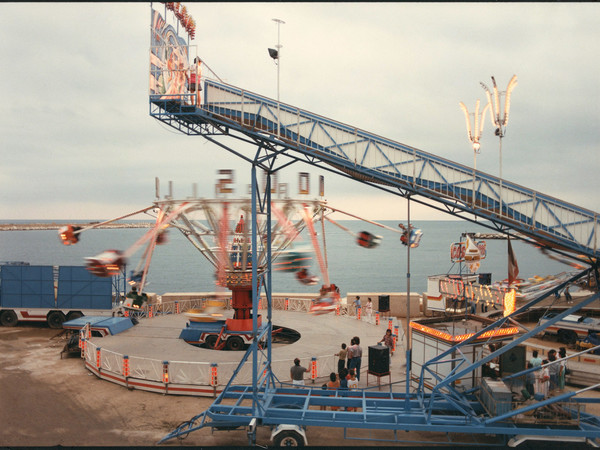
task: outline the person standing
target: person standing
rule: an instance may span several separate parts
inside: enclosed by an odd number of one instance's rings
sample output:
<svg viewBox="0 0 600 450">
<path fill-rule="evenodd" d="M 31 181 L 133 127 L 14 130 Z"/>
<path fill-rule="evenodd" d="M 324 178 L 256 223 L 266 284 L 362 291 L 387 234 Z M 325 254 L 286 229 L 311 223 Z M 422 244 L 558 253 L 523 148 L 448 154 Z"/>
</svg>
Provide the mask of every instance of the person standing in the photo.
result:
<svg viewBox="0 0 600 450">
<path fill-rule="evenodd" d="M 535 391 L 535 386 L 534 388 L 536 377 L 536 373 L 535 371 L 531 371 L 526 374 L 526 381 L 525 385 L 527 391 L 531 397 L 534 397 Z M 533 369 L 533 366 L 531 362 L 527 362 L 527 369 Z"/>
<path fill-rule="evenodd" d="M 359 308 L 360 310 L 361 308 L 361 303 L 360 296 L 356 296 L 354 303 L 355 309 L 355 314 L 358 315 Z"/>
<path fill-rule="evenodd" d="M 391 329 L 387 329 L 385 334 L 382 339 L 378 343 L 378 344 L 383 343 L 389 349 L 390 355 L 393 355 L 393 340 L 392 331 Z"/>
<path fill-rule="evenodd" d="M 354 343 L 354 338 L 352 338 L 350 343 L 350 347 L 347 348 L 347 369 L 350 370 L 352 362 L 354 348 L 355 342 Z"/>
<path fill-rule="evenodd" d="M 330 380 L 327 384 L 327 388 L 330 390 L 337 390 L 340 386 L 340 381 L 335 373 L 332 372 L 330 375 Z M 340 407 L 331 406 L 331 410 L 333 411 L 337 411 Z"/>
<path fill-rule="evenodd" d="M 535 388 L 535 393 L 540 394 L 543 398 L 547 398 L 549 394 L 549 390 L 550 380 L 549 370 L 547 364 L 550 362 L 547 360 L 543 360 L 542 365 L 543 366 L 538 375 L 536 379 Z"/>
<path fill-rule="evenodd" d="M 558 378 L 560 366 L 554 361 L 557 361 L 556 350 L 553 349 L 548 352 L 548 361 L 553 364 L 549 365 L 548 368 L 550 379 L 549 391 L 552 391 L 558 388 Z"/>
<path fill-rule="evenodd" d="M 387 329 L 384 336 L 383 337 L 378 343 L 383 343 L 383 344 L 391 349 L 393 346 L 393 340 L 392 331 L 391 329 Z"/>
<path fill-rule="evenodd" d="M 360 339 L 357 335 L 353 338 L 354 344 L 351 348 L 352 350 L 352 358 L 351 362 L 350 369 L 354 369 L 356 374 L 357 379 L 360 381 L 360 372 L 362 357 L 362 349 L 360 346 Z"/>
<path fill-rule="evenodd" d="M 567 372 L 567 360 L 565 359 L 567 355 L 565 347 L 559 347 L 559 356 L 561 360 L 559 363 L 558 384 L 558 388 L 563 391 L 565 387 L 565 376 Z"/>
<path fill-rule="evenodd" d="M 348 391 L 348 380 L 349 378 L 348 371 L 345 367 L 340 371 L 339 376 L 339 382 L 340 384 L 338 388 L 340 397 L 346 397 L 346 391 Z M 346 410 L 345 407 L 344 410 Z"/>
<path fill-rule="evenodd" d="M 357 391 L 358 389 L 358 381 L 355 370 L 354 369 L 350 369 L 349 373 L 350 377 L 347 382 L 348 388 L 351 391 Z M 357 407 L 348 407 L 347 410 L 350 411 L 357 411 Z"/>
<path fill-rule="evenodd" d="M 570 304 L 571 302 L 572 304 L 572 297 L 569 291 L 569 287 L 567 286 L 565 289 L 564 293 L 566 302 Z"/>
<path fill-rule="evenodd" d="M 190 68 L 189 87 L 190 92 L 192 93 L 191 100 L 192 105 L 200 105 L 200 92 L 202 89 L 200 85 L 201 69 L 201 62 L 200 58 L 196 57 L 191 67 Z"/>
<path fill-rule="evenodd" d="M 370 299 L 369 297 L 367 303 L 365 306 L 365 311 L 367 319 L 368 322 L 370 323 L 372 319 L 373 305 L 371 297 Z"/>
<path fill-rule="evenodd" d="M 338 374 L 339 374 L 346 364 L 347 351 L 347 347 L 345 343 L 341 343 L 341 349 L 337 354 L 338 358 Z"/>
<path fill-rule="evenodd" d="M 542 360 L 538 355 L 538 350 L 533 350 L 532 355 L 532 357 L 530 361 L 532 365 L 533 368 L 541 366 L 542 362 Z"/>
<path fill-rule="evenodd" d="M 295 358 L 294 362 L 294 366 L 291 367 L 290 372 L 290 376 L 292 380 L 293 385 L 297 387 L 304 385 L 304 373 L 309 372 L 309 370 L 304 367 L 300 365 L 300 358 Z"/>
<path fill-rule="evenodd" d="M 350 369 L 349 374 L 350 378 L 347 381 L 347 385 L 349 390 L 354 391 L 358 390 L 358 385 L 359 381 L 356 376 L 356 373 L 354 369 Z"/>
</svg>

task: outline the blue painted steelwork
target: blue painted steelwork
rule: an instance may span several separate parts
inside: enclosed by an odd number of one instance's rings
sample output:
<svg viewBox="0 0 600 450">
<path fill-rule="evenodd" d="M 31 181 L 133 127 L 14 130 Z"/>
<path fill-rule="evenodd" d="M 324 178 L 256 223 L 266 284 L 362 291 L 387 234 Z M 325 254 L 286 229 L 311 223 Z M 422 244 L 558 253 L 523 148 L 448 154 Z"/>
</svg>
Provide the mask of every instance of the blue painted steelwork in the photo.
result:
<svg viewBox="0 0 600 450">
<path fill-rule="evenodd" d="M 272 174 L 294 162 L 304 162 L 469 220 L 470 214 L 489 220 L 494 228 L 508 234 L 520 233 L 556 250 L 579 254 L 585 262 L 600 256 L 597 243 L 598 218 L 596 213 L 506 181 L 492 176 L 417 149 L 267 98 L 212 79 L 203 79 L 203 103 L 197 107 L 186 105 L 186 93 L 179 99 L 162 99 L 160 95 L 150 95 L 150 115 L 185 134 L 199 135 L 252 164 L 252 224 L 257 224 L 257 214 L 265 213 L 270 224 L 270 184 L 261 199 L 256 176 L 256 168 L 266 170 L 268 184 Z M 600 440 L 600 418 L 563 405 L 570 416 L 562 424 L 551 426 L 522 423 L 514 419 L 519 409 L 497 417 L 489 416 L 475 392 L 457 392 L 452 382 L 524 340 L 527 333 L 488 357 L 474 363 L 465 360 L 447 377 L 439 380 L 431 393 L 425 393 L 422 387 L 416 393 L 391 391 L 386 393 L 363 390 L 349 392 L 287 387 L 276 378 L 271 370 L 271 245 L 267 238 L 267 268 L 259 276 L 256 251 L 252 255 L 253 281 L 252 298 L 253 310 L 258 310 L 259 287 L 266 290 L 268 317 L 260 328 L 253 317 L 253 341 L 224 390 L 208 410 L 194 417 L 164 437 L 160 443 L 202 428 L 227 429 L 249 426 L 254 420 L 260 426 L 290 425 L 394 430 L 437 431 L 445 433 L 494 434 L 507 438 L 517 436 L 570 437 Z M 257 147 L 254 156 L 247 156 L 216 140 L 220 136 L 234 137 Z M 238 373 L 250 357 L 253 365 L 253 386 L 234 385 Z M 499 327 L 514 314 L 496 322 L 475 335 L 471 340 L 487 330 Z M 446 352 L 422 367 L 424 372 L 447 356 Z M 570 394 L 545 401 L 537 407 L 569 398 Z M 252 246 L 257 249 L 257 229 L 252 225 Z M 599 299 L 599 293 L 577 306 Z M 334 407 L 338 410 L 312 409 L 321 406 Z M 345 411 L 346 408 L 361 408 L 360 412 Z M 452 347 L 460 354 L 462 343 Z M 279 156 L 286 156 L 284 164 L 278 163 Z M 256 431 L 249 434 L 252 444 Z M 574 282 L 582 273 L 567 282 Z"/>
<path fill-rule="evenodd" d="M 504 180 L 501 189 L 499 178 L 420 150 L 286 104 L 280 104 L 269 98 L 211 79 L 204 79 L 203 102 L 199 108 L 184 105 L 173 99 L 161 100 L 159 96 L 150 96 L 150 115 L 188 135 L 201 135 L 249 161 L 248 157 L 221 144 L 215 138 L 219 135 L 235 137 L 258 146 L 262 153 L 254 159 L 259 164 L 281 155 L 329 170 L 402 196 L 410 196 L 414 200 L 471 221 L 466 215 L 474 215 L 491 221 L 496 230 L 521 233 L 545 245 L 593 258 L 600 256 L 598 237 L 599 225 L 597 213 Z M 430 200 L 442 205 L 430 205 L 423 200 Z"/>
<path fill-rule="evenodd" d="M 489 362 L 502 354 L 527 340 L 568 315 L 573 313 L 591 303 L 600 297 L 600 293 L 593 296 L 591 296 L 568 309 L 558 314 L 546 323 L 520 336 L 496 351 L 474 363 L 468 363 L 466 367 L 456 371 L 437 384 L 433 392 L 444 389 L 448 389 L 453 390 L 452 384 L 464 375 Z M 422 383 L 425 378 L 425 372 L 432 376 L 436 377 L 435 371 L 430 369 L 431 366 L 435 365 L 461 347 L 474 341 L 479 337 L 487 332 L 497 329 L 516 316 L 517 316 L 530 309 L 544 299 L 563 289 L 568 285 L 590 274 L 590 270 L 581 271 L 551 290 L 536 298 L 521 307 L 509 316 L 503 317 L 477 332 L 472 336 L 433 358 L 424 364 L 422 370 L 420 390 L 422 391 L 423 387 Z M 455 390 L 454 395 L 461 396 Z M 468 362 L 465 358 L 463 362 Z M 460 368 L 460 363 L 456 368 Z"/>
<path fill-rule="evenodd" d="M 420 431 L 487 435 L 494 434 L 508 439 L 517 435 L 562 438 L 600 439 L 600 418 L 582 411 L 579 406 L 585 403 L 595 403 L 597 399 L 578 398 L 570 403 L 564 403 L 587 389 L 567 393 L 530 405 L 513 409 L 501 415 L 495 416 L 486 411 L 476 394 L 477 389 L 467 392 L 459 392 L 452 387 L 452 381 L 460 377 L 462 372 L 470 371 L 527 339 L 531 333 L 526 333 L 499 351 L 441 380 L 430 395 L 419 389 L 416 393 L 394 392 L 391 384 L 389 392 L 372 391 L 367 389 L 355 391 L 336 391 L 306 388 L 294 388 L 279 381 L 270 373 L 267 356 L 255 373 L 263 373 L 254 386 L 241 386 L 233 384 L 237 373 L 249 357 L 261 349 L 254 343 L 246 353 L 234 375 L 222 393 L 208 410 L 194 417 L 164 437 L 160 442 L 183 436 L 202 428 L 228 429 L 248 426 L 255 417 L 261 426 L 273 426 L 281 424 L 358 429 Z M 557 403 L 569 415 L 559 423 L 550 425 L 523 423 L 515 418 L 520 414 Z M 562 314 L 569 314 L 580 307 L 600 298 L 598 293 Z M 477 334 L 496 328 L 506 319 L 502 318 Z M 443 354 L 432 360 L 430 364 L 438 362 L 447 354 Z M 344 411 L 347 408 L 360 408 L 359 412 Z M 319 410 L 322 405 L 336 410 Z M 585 276 L 584 271 L 576 277 Z M 464 343 L 454 346 L 459 349 Z"/>
<path fill-rule="evenodd" d="M 487 412 L 477 397 L 476 391 L 458 392 L 451 383 L 465 372 L 474 370 L 498 354 L 494 354 L 466 366 L 461 365 L 445 379 L 440 379 L 432 393 L 426 393 L 421 388 L 415 393 L 357 391 L 353 392 L 325 391 L 318 389 L 293 389 L 278 381 L 270 369 L 271 330 L 270 265 L 259 275 L 257 268 L 257 257 L 253 251 L 253 309 L 258 307 L 259 286 L 265 286 L 268 302 L 268 321 L 260 327 L 254 322 L 252 343 L 224 390 L 208 410 L 191 419 L 164 437 L 161 442 L 186 435 L 201 428 L 228 429 L 248 426 L 254 418 L 260 426 L 274 426 L 279 424 L 365 429 L 428 431 L 435 430 L 445 433 L 496 434 L 507 439 L 517 435 L 590 439 L 600 439 L 600 419 L 580 411 L 577 405 L 560 405 L 572 417 L 559 425 L 543 426 L 520 423 L 513 417 L 532 408 L 516 409 L 504 415 L 498 420 Z M 262 198 L 256 176 L 256 164 L 252 165 L 252 217 L 250 223 L 255 224 L 259 213 L 268 213 L 270 209 L 270 191 L 268 183 Z M 235 385 L 236 376 L 251 357 L 253 382 L 251 386 Z M 496 329 L 510 318 L 502 318 L 462 343 L 455 345 L 456 350 L 489 330 Z M 599 298 L 598 294 L 557 316 L 556 320 Z M 590 270 L 579 273 L 554 289 L 559 290 L 587 274 Z M 507 351 L 531 335 L 527 333 L 498 351 Z M 570 394 L 539 403 L 538 407 L 568 399 Z M 258 239 L 256 227 L 251 226 L 254 247 Z M 541 297 L 518 310 L 517 314 L 539 302 Z M 445 352 L 427 364 L 437 364 L 446 356 Z M 314 410 L 322 406 L 337 408 L 337 411 Z M 360 412 L 345 411 L 346 408 L 360 408 Z"/>
</svg>

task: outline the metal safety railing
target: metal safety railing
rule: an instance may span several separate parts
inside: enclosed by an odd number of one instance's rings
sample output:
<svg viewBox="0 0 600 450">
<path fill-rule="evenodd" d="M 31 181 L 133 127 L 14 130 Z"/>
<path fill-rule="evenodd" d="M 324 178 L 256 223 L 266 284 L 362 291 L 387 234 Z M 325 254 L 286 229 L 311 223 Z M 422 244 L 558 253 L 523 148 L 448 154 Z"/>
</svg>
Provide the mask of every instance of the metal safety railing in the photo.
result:
<svg viewBox="0 0 600 450">
<path fill-rule="evenodd" d="M 105 378 L 134 388 L 140 386 L 139 381 L 148 381 L 155 384 L 151 390 L 161 390 L 156 384 L 163 386 L 163 391 L 169 394 L 169 386 L 173 392 L 175 386 L 200 386 L 218 388 L 223 388 L 235 372 L 239 362 L 221 362 L 217 364 L 209 361 L 168 361 L 119 353 L 102 347 L 102 338 L 93 339 L 85 337 L 85 333 L 80 333 L 80 339 L 84 340 L 80 347 L 87 366 L 102 376 L 111 375 Z M 140 319 L 152 318 L 169 314 L 179 314 L 194 308 L 203 307 L 207 299 L 203 297 L 191 299 L 184 299 L 165 302 L 159 302 L 144 306 L 138 310 L 128 312 L 133 316 Z M 314 380 L 328 377 L 330 373 L 337 371 L 337 355 L 313 355 L 310 379 Z M 273 296 L 273 308 L 283 310 L 308 313 L 310 309 L 311 299 Z M 289 376 L 290 359 L 271 360 L 271 371 L 282 380 L 287 380 Z M 252 365 L 246 365 L 237 373 L 236 384 L 247 385 L 252 383 Z M 343 305 L 336 313 L 358 319 L 354 308 Z M 187 392 L 188 395 L 211 395 L 212 391 Z M 397 322 L 395 317 L 386 318 L 380 324 L 389 326 L 388 321 Z M 231 310 L 231 298 L 224 298 L 226 308 Z M 260 306 L 262 310 L 267 307 L 266 302 L 263 298 Z M 165 366 L 168 366 L 168 377 L 165 383 Z M 369 320 L 365 316 L 359 320 Z"/>
<path fill-rule="evenodd" d="M 360 180 L 395 187 L 427 198 L 495 222 L 531 237 L 558 245 L 567 250 L 595 257 L 600 256 L 598 238 L 599 222 L 597 213 L 471 168 L 380 136 L 268 98 L 210 78 L 203 78 L 202 102 L 190 111 L 177 106 L 189 103 L 186 93 L 182 93 L 179 104 L 157 95 L 150 95 L 151 115 L 189 134 L 214 134 L 214 130 L 208 130 L 200 125 L 205 122 L 223 125 L 254 138 L 259 137 L 317 159 Z"/>
<path fill-rule="evenodd" d="M 199 296 L 196 298 L 183 298 L 164 302 L 159 298 L 157 302 L 149 304 L 147 303 L 137 309 L 129 309 L 124 313 L 128 316 L 139 318 L 150 318 L 167 314 L 179 314 L 195 308 L 205 308 L 208 298 L 203 296 Z M 285 296 L 272 295 L 272 308 L 278 310 L 284 310 L 300 312 L 310 312 L 311 307 L 313 300 L 309 298 L 297 298 Z M 358 310 L 351 305 L 341 303 L 335 311 L 335 315 L 354 317 L 358 316 Z M 232 309 L 232 301 L 231 297 L 222 297 L 223 304 L 224 309 Z M 370 318 L 366 316 L 360 318 L 361 320 L 376 321 L 375 317 L 380 315 L 383 322 L 384 316 L 374 311 Z M 259 309 L 263 310 L 267 308 L 266 298 L 263 294 L 259 300 Z"/>
</svg>

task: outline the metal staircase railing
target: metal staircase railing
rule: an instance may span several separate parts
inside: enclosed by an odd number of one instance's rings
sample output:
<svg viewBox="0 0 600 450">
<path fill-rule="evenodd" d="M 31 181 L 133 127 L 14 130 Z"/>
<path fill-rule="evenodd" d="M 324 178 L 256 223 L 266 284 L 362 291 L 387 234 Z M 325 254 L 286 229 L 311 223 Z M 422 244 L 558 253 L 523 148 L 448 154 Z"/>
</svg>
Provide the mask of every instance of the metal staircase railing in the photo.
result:
<svg viewBox="0 0 600 450">
<path fill-rule="evenodd" d="M 189 134 L 216 134 L 205 127 L 207 123 L 227 127 L 227 132 L 236 131 L 250 137 L 255 141 L 266 140 L 329 165 L 359 180 L 400 189 L 412 195 L 422 196 L 496 223 L 501 227 L 521 233 L 549 246 L 591 257 L 600 257 L 598 238 L 598 214 L 594 212 L 510 182 L 463 165 L 365 131 L 268 98 L 212 79 L 204 79 L 203 102 L 199 108 L 182 105 L 181 101 L 161 99 L 157 96 L 151 96 L 151 115 Z"/>
</svg>

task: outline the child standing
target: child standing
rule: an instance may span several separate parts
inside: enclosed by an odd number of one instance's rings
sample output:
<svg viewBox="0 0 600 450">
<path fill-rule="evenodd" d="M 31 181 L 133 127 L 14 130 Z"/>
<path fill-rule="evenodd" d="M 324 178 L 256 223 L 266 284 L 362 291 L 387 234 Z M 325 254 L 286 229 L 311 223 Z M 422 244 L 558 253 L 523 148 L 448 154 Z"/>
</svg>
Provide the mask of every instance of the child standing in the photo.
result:
<svg viewBox="0 0 600 450">
<path fill-rule="evenodd" d="M 350 369 L 349 373 L 350 377 L 351 378 L 347 381 L 348 385 L 348 389 L 351 391 L 357 391 L 358 389 L 358 380 L 356 377 L 356 373 L 354 369 Z M 348 411 L 357 411 L 357 407 L 350 407 L 349 406 Z"/>
<path fill-rule="evenodd" d="M 340 386 L 340 380 L 338 379 L 336 374 L 332 372 L 330 375 L 330 380 L 327 384 L 327 388 L 331 390 L 337 390 Z M 331 406 L 331 411 L 335 411 L 339 410 L 339 407 Z"/>
<path fill-rule="evenodd" d="M 341 349 L 337 354 L 338 358 L 338 375 L 341 371 L 346 365 L 347 350 L 346 347 L 347 347 L 345 343 L 341 343 Z"/>
</svg>

